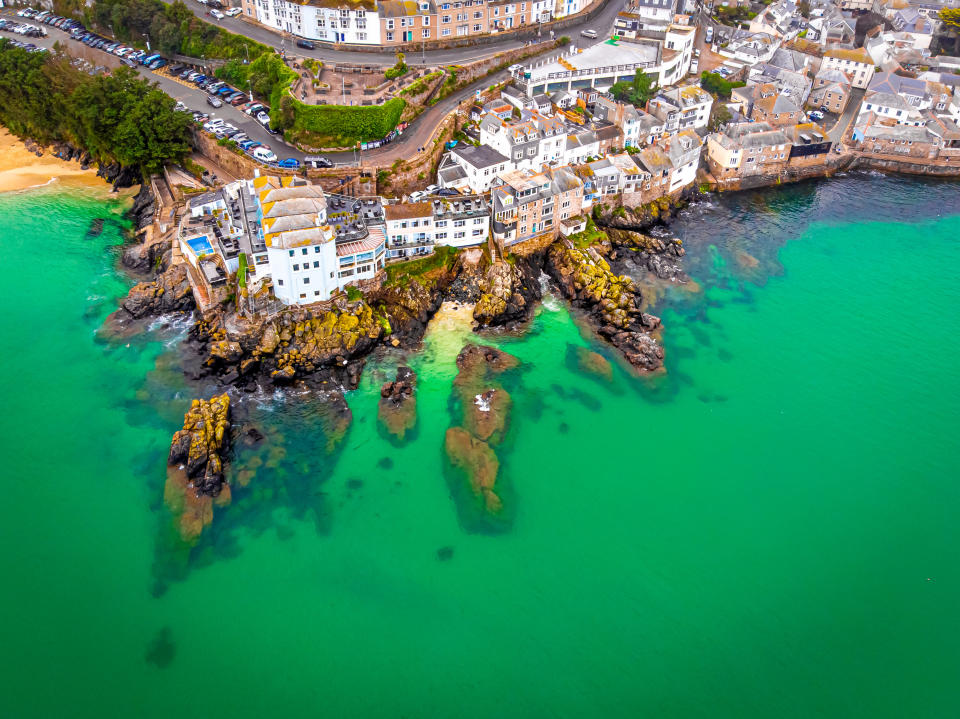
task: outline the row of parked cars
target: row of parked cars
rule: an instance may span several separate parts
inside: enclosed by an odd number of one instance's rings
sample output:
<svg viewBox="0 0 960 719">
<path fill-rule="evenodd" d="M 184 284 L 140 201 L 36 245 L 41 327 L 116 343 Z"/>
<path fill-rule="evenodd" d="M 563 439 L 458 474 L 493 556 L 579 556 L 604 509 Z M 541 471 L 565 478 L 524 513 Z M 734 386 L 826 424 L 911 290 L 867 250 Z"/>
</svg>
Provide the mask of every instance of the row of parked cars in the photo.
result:
<svg viewBox="0 0 960 719">
<path fill-rule="evenodd" d="M 45 31 L 41 28 L 25 23 L 18 23 L 12 20 L 0 19 L 0 30 L 3 30 L 15 33 L 28 37 L 40 38 L 46 35 Z M 23 46 L 26 43 L 18 43 Z"/>
</svg>

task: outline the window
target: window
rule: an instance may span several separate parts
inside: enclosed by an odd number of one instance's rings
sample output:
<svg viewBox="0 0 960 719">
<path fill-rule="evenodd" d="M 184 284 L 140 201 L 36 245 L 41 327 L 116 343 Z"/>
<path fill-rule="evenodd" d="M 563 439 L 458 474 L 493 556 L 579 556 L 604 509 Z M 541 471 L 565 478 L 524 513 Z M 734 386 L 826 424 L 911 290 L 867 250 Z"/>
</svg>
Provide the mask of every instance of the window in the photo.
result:
<svg viewBox="0 0 960 719">
<path fill-rule="evenodd" d="M 455 232 L 454 235 L 454 239 L 461 239 L 465 236 L 465 232 L 461 231 L 462 232 Z"/>
<path fill-rule="evenodd" d="M 315 253 L 319 253 L 321 249 L 319 245 L 318 245 L 314 247 L 314 251 Z"/>
<path fill-rule="evenodd" d="M 430 36 L 430 30 L 426 28 L 422 29 L 422 37 L 425 38 L 429 38 Z"/>
<path fill-rule="evenodd" d="M 482 28 L 483 27 L 479 24 L 475 24 L 473 27 L 473 31 L 476 32 L 481 32 Z"/>
<path fill-rule="evenodd" d="M 476 218 L 473 220 L 473 224 L 476 225 L 482 224 L 483 221 L 482 218 Z"/>
<path fill-rule="evenodd" d="M 444 232 L 439 232 L 437 233 L 436 234 L 436 238 L 437 240 L 441 240 L 446 239 L 448 233 Z"/>
<path fill-rule="evenodd" d="M 303 284 L 306 285 L 310 283 L 310 279 L 309 277 L 305 277 L 303 280 Z"/>
<path fill-rule="evenodd" d="M 305 299 L 306 297 L 306 293 L 300 293 L 299 297 L 301 298 L 299 299 Z"/>
<path fill-rule="evenodd" d="M 279 279 L 278 282 L 279 286 L 283 286 L 284 283 L 282 279 Z"/>
<path fill-rule="evenodd" d="M 319 268 L 319 261 L 314 261 L 313 266 L 315 268 Z"/>
<path fill-rule="evenodd" d="M 454 223 L 454 227 L 463 227 L 465 224 L 465 220 L 455 220 Z"/>
<path fill-rule="evenodd" d="M 292 257 L 295 255 L 295 251 L 292 249 L 290 250 L 289 251 L 289 256 Z"/>
<path fill-rule="evenodd" d="M 441 227 L 446 227 L 448 221 L 444 220 L 438 220 L 436 223 L 436 227 L 440 228 Z"/>
<path fill-rule="evenodd" d="M 387 32 L 386 35 L 386 40 L 388 41 L 392 41 L 393 39 L 393 32 Z"/>
<path fill-rule="evenodd" d="M 308 253 L 308 248 L 302 248 L 302 255 L 307 255 Z"/>
<path fill-rule="evenodd" d="M 300 270 L 299 269 L 299 264 L 294 264 L 293 266 L 293 270 L 296 271 Z"/>
<path fill-rule="evenodd" d="M 320 295 L 320 291 L 319 290 L 315 290 L 317 291 L 314 291 L 314 296 L 316 297 Z"/>
<path fill-rule="evenodd" d="M 448 28 L 442 30 L 442 36 L 448 36 L 451 34 L 451 30 Z"/>
<path fill-rule="evenodd" d="M 441 22 L 446 24 L 451 22 L 451 16 L 449 15 L 445 15 L 441 17 Z"/>
<path fill-rule="evenodd" d="M 394 20 L 389 18 L 386 22 L 386 27 L 389 31 L 390 30 L 394 29 Z"/>
<path fill-rule="evenodd" d="M 422 19 L 422 26 L 426 27 L 430 25 L 430 17 L 425 15 Z"/>
<path fill-rule="evenodd" d="M 482 17 L 482 12 L 480 11 L 475 11 L 473 17 L 476 19 L 481 19 Z"/>
</svg>

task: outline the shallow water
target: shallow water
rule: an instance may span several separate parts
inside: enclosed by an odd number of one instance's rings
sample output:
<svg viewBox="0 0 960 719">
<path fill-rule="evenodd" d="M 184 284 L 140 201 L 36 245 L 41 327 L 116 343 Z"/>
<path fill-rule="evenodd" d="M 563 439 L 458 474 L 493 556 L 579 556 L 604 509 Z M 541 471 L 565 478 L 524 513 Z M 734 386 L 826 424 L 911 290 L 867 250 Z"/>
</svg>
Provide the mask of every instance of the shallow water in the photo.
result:
<svg viewBox="0 0 960 719">
<path fill-rule="evenodd" d="M 960 194 L 955 184 L 854 176 L 823 183 L 712 198 L 688 211 L 671 229 L 688 249 L 685 266 L 702 291 L 669 288 L 655 309 L 664 318 L 667 374 L 638 380 L 579 328 L 561 301 L 549 297 L 525 334 L 486 337 L 524 363 L 510 388 L 514 403 L 510 432 L 500 451 L 511 521 L 493 533 L 462 528 L 442 453 L 456 354 L 471 335 L 454 319 L 431 327 L 423 352 L 369 362 L 360 389 L 347 395 L 355 420 L 341 446 L 330 455 L 316 403 L 265 392 L 243 399 L 251 422 L 268 436 L 261 446 L 236 445 L 233 501 L 192 552 L 174 542 L 163 498 L 165 451 L 192 394 L 179 371 L 176 347 L 185 327 L 157 322 L 148 337 L 118 343 L 97 338 L 97 329 L 130 282 L 113 269 L 120 229 L 113 221 L 88 238 L 92 219 L 117 217 L 122 207 L 81 191 L 50 189 L 0 197 L 0 229 L 5 257 L 0 365 L 7 380 L 0 430 L 7 463 L 0 517 L 5 716 L 78 716 L 401 716 L 954 717 L 960 700 L 957 447 L 960 331 Z M 416 438 L 398 448 L 377 427 L 378 388 L 401 360 L 419 372 Z M 569 345 L 588 346 L 615 361 L 612 383 L 584 375 L 568 359 Z"/>
</svg>

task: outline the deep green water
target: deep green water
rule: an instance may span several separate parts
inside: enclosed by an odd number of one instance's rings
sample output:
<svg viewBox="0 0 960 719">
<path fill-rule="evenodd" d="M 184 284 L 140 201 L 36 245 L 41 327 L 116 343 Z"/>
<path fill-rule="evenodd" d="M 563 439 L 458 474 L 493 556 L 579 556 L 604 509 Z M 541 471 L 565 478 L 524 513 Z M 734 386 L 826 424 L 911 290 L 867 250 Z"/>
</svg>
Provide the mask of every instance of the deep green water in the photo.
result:
<svg viewBox="0 0 960 719">
<path fill-rule="evenodd" d="M 121 205 L 52 187 L 0 197 L 2 375 L 5 379 L 0 426 L 4 463 L 0 526 L 0 715 L 7 717 L 829 717 L 954 718 L 960 715 L 960 499 L 958 463 L 960 313 L 960 188 L 954 185 L 862 176 L 725 198 L 693 208 L 672 229 L 688 246 L 686 266 L 704 293 L 671 292 L 657 309 L 666 323 L 667 375 L 643 382 L 616 368 L 613 385 L 576 374 L 567 363 L 568 346 L 591 344 L 559 301 L 549 298 L 524 336 L 491 339 L 523 361 L 509 441 L 502 455 L 514 521 L 498 535 L 462 530 L 444 472 L 442 437 L 450 421 L 448 397 L 464 332 L 430 332 L 425 351 L 407 358 L 421 377 L 417 439 L 398 449 L 379 436 L 376 419 L 377 388 L 398 358 L 370 363 L 360 389 L 347 397 L 355 420 L 341 452 L 328 457 L 312 402 L 260 394 L 244 399 L 251 421 L 269 435 L 266 449 L 239 448 L 233 470 L 267 460 L 189 556 L 171 542 L 163 496 L 165 452 L 191 395 L 179 372 L 176 348 L 184 326 L 158 326 L 149 337 L 120 342 L 98 339 L 96 332 L 130 282 L 114 269 L 121 228 L 109 222 L 100 237 L 85 238 L 92 218 L 120 216 Z M 438 560 L 440 547 L 454 548 L 451 560 Z"/>
</svg>

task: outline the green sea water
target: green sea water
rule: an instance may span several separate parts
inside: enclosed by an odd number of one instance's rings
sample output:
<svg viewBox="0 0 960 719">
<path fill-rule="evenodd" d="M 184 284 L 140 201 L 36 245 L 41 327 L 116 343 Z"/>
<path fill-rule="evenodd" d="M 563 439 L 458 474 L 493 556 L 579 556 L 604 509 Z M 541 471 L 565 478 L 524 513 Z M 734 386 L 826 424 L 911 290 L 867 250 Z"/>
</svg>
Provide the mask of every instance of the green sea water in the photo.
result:
<svg viewBox="0 0 960 719">
<path fill-rule="evenodd" d="M 355 420 L 339 452 L 327 454 L 314 400 L 262 390 L 237 399 L 245 418 L 268 436 L 259 448 L 237 443 L 232 472 L 263 462 L 191 553 L 172 542 L 163 494 L 166 450 L 191 397 L 215 388 L 186 385 L 177 349 L 187 323 L 159 320 L 145 337 L 108 340 L 97 331 L 131 281 L 115 269 L 124 207 L 99 195 L 56 187 L 0 196 L 0 241 L 5 259 L 0 289 L 3 393 L 0 434 L 5 462 L 0 522 L 0 717 L 915 717 L 952 719 L 960 715 L 960 495 L 958 470 L 960 310 L 960 194 L 956 185 L 857 175 L 825 183 L 714 198 L 690 209 L 671 229 L 687 246 L 686 268 L 702 292 L 670 288 L 654 307 L 665 323 L 666 375 L 641 381 L 616 365 L 612 383 L 580 374 L 568 361 L 570 346 L 587 346 L 615 358 L 583 331 L 562 302 L 549 295 L 526 333 L 484 338 L 521 359 L 510 432 L 501 456 L 513 521 L 496 533 L 462 527 L 441 452 L 457 355 L 469 331 L 431 327 L 422 353 L 371 360 L 359 390 L 347 395 Z M 376 427 L 378 388 L 402 360 L 419 373 L 419 422 L 414 439 L 400 447 L 386 441 Z M 87 235 L 94 218 L 108 218 L 101 235 Z"/>
</svg>

